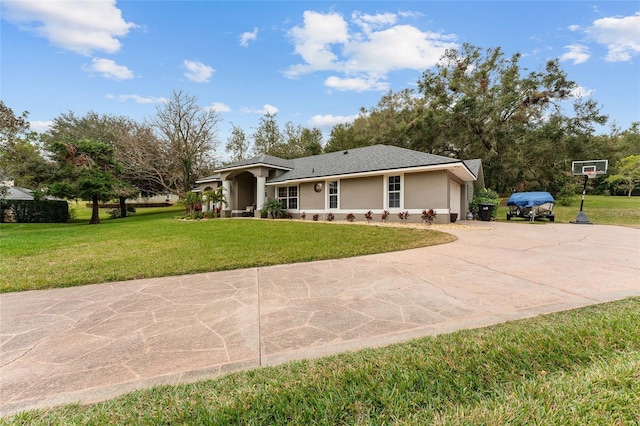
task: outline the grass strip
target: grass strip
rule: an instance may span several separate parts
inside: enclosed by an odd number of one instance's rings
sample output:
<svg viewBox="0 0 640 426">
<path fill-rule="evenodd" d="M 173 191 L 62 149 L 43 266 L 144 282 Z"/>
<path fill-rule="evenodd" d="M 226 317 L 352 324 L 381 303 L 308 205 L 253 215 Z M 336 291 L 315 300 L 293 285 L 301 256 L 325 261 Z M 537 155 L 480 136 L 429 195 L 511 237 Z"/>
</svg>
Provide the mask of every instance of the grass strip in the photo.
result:
<svg viewBox="0 0 640 426">
<path fill-rule="evenodd" d="M 640 314 L 640 297 L 512 322 L 490 327 L 419 339 L 378 349 L 370 349 L 318 359 L 293 362 L 281 366 L 236 373 L 213 380 L 175 386 L 160 386 L 89 406 L 72 405 L 60 408 L 28 412 L 3 420 L 3 424 L 186 424 L 203 425 L 242 424 L 261 425 L 286 424 L 637 424 L 640 420 L 640 332 L 637 321 Z"/>
<path fill-rule="evenodd" d="M 349 257 L 435 245 L 455 240 L 454 236 L 434 230 L 369 226 L 343 226 L 338 224 L 273 220 L 218 219 L 203 221 L 186 221 L 174 219 L 177 210 L 140 209 L 135 216 L 119 219 L 105 220 L 99 226 L 85 223 L 51 224 L 3 224 L 0 228 L 0 292 L 5 292 L 74 286 L 87 284 L 157 277 Z"/>
</svg>

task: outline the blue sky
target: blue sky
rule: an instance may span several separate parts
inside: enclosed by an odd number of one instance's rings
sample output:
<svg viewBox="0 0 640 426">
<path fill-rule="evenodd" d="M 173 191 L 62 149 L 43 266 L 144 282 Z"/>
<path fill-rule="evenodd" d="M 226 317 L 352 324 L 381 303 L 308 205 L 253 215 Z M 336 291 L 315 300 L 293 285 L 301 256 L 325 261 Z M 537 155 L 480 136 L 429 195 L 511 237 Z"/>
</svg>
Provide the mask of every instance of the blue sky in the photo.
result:
<svg viewBox="0 0 640 426">
<path fill-rule="evenodd" d="M 281 127 L 286 122 L 320 128 L 326 133 L 337 123 L 353 120 L 361 107 L 371 108 L 387 91 L 414 88 L 423 70 L 433 67 L 446 49 L 467 42 L 483 48 L 501 47 L 508 56 L 516 52 L 523 54 L 522 66 L 534 71 L 542 68 L 547 59 L 560 58 L 562 67 L 580 88 L 577 94 L 595 98 L 612 121 L 624 129 L 640 119 L 640 2 L 535 1 L 473 1 L 365 1 L 99 1 L 2 1 L 0 98 L 17 113 L 29 111 L 33 129 L 41 132 L 54 117 L 70 110 L 81 116 L 89 111 L 127 116 L 141 121 L 154 114 L 159 103 L 177 89 L 198 97 L 200 106 L 217 109 L 223 121 L 219 125 L 220 152 L 222 156 L 231 125 L 238 125 L 251 135 L 265 111 L 276 113 Z"/>
</svg>

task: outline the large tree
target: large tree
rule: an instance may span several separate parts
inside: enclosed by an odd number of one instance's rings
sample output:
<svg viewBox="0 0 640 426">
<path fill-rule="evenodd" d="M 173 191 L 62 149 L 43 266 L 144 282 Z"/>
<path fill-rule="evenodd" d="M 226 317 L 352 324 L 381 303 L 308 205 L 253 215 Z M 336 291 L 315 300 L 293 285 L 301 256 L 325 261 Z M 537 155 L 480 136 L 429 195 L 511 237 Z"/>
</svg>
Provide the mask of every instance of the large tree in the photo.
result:
<svg viewBox="0 0 640 426">
<path fill-rule="evenodd" d="M 225 151 L 231 154 L 230 162 L 236 162 L 241 161 L 247 159 L 249 150 L 249 141 L 243 129 L 236 125 L 232 125 L 231 134 L 228 139 L 225 147 Z"/>
<path fill-rule="evenodd" d="M 282 143 L 279 148 L 275 153 L 278 157 L 289 159 L 304 157 L 318 154 L 322 152 L 322 134 L 320 130 L 316 128 L 312 129 L 307 128 L 300 125 L 296 125 L 291 122 L 286 122 L 282 134 Z"/>
<path fill-rule="evenodd" d="M 17 186 L 35 189 L 39 189 L 49 177 L 51 172 L 51 165 L 42 155 L 40 144 L 36 133 L 31 131 L 28 119 L 28 112 L 23 112 L 20 116 L 16 116 L 13 111 L 0 100 L 0 180 L 12 179 Z"/>
<path fill-rule="evenodd" d="M 155 129 L 162 146 L 163 155 L 175 177 L 175 190 L 180 196 L 184 196 L 193 186 L 198 177 L 204 175 L 211 170 L 214 162 L 215 150 L 218 144 L 216 136 L 221 119 L 218 113 L 211 109 L 199 107 L 197 97 L 189 95 L 180 91 L 174 91 L 169 99 L 157 108 L 155 117 L 151 118 L 150 123 Z"/>
<path fill-rule="evenodd" d="M 260 123 L 251 136 L 254 142 L 253 150 L 255 155 L 267 154 L 282 158 L 289 159 L 297 158 L 319 154 L 323 152 L 322 139 L 322 132 L 316 128 L 311 129 L 291 122 L 286 122 L 282 131 L 277 121 L 277 114 L 266 113 L 260 120 Z"/>
<path fill-rule="evenodd" d="M 590 99 L 585 100 L 573 97 L 577 84 L 569 79 L 556 60 L 548 60 L 542 70 L 528 72 L 520 66 L 521 54 L 515 54 L 507 59 L 500 48 L 484 50 L 466 43 L 460 50 L 448 50 L 435 69 L 425 71 L 417 84 L 428 112 L 424 117 L 429 121 L 443 124 L 436 136 L 437 145 L 450 144 L 461 158 L 482 158 L 485 165 L 485 174 L 487 185 L 505 194 L 523 180 L 523 172 L 540 172 L 544 167 L 560 174 L 556 162 L 563 160 L 571 149 L 567 143 L 587 144 L 593 131 L 593 124 L 605 124 L 607 117 L 600 114 L 596 103 Z"/>
<path fill-rule="evenodd" d="M 115 160 L 113 147 L 107 143 L 86 139 L 67 140 L 52 140 L 46 145 L 57 166 L 54 171 L 48 190 L 49 194 L 70 199 L 77 199 L 92 200 L 92 214 L 90 224 L 100 224 L 98 204 L 102 201 L 108 201 L 118 194 L 118 190 L 124 183 L 118 179 L 122 166 Z"/>
<path fill-rule="evenodd" d="M 619 185 L 627 189 L 627 196 L 631 197 L 634 188 L 640 185 L 640 155 L 631 155 L 621 159 L 615 165 L 616 172 L 608 177 L 607 181 L 613 185 Z"/>
<path fill-rule="evenodd" d="M 418 82 L 418 91 L 406 89 L 396 93 L 390 92 L 384 95 L 375 107 L 368 109 L 362 108 L 354 123 L 335 126 L 325 148 L 326 152 L 381 143 L 462 159 L 481 158 L 484 164 L 485 181 L 489 187 L 503 194 L 515 190 L 558 190 L 569 177 L 571 159 L 602 158 L 602 140 L 594 136 L 595 126 L 606 124 L 607 117 L 600 113 L 598 105 L 593 99 L 576 97 L 577 84 L 570 81 L 557 60 L 547 61 L 539 71 L 528 71 L 520 65 L 521 55 L 516 53 L 507 59 L 500 48 L 484 50 L 466 43 L 459 49 L 448 50 L 435 67 L 424 72 Z"/>
<path fill-rule="evenodd" d="M 137 196 L 138 193 L 149 194 L 155 194 L 173 191 L 174 182 L 167 159 L 153 131 L 148 125 L 137 122 L 127 117 L 110 115 L 106 114 L 102 115 L 92 111 L 81 117 L 70 111 L 60 115 L 54 119 L 50 130 L 44 135 L 44 139 L 51 142 L 67 140 L 88 139 L 108 144 L 114 149 L 114 157 L 122 166 L 118 178 L 122 183 L 118 188 L 118 195 L 122 216 L 126 216 L 125 199 Z"/>
<path fill-rule="evenodd" d="M 283 148 L 283 137 L 276 119 L 277 113 L 271 113 L 267 112 L 260 120 L 259 124 L 252 135 L 254 155 L 266 154 L 271 155 L 279 155 Z"/>
</svg>

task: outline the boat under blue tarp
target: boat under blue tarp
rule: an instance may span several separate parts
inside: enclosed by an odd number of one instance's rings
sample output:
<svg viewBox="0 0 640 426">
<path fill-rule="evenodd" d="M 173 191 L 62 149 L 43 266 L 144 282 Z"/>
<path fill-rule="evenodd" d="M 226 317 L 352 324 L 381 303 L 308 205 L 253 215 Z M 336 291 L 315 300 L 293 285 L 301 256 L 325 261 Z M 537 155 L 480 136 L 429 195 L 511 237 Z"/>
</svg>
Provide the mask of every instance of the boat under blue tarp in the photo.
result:
<svg viewBox="0 0 640 426">
<path fill-rule="evenodd" d="M 507 203 L 507 206 L 517 206 L 527 208 L 529 208 L 542 205 L 546 203 L 555 203 L 553 196 L 548 192 L 521 192 L 519 193 L 513 193 L 510 197 Z"/>
</svg>

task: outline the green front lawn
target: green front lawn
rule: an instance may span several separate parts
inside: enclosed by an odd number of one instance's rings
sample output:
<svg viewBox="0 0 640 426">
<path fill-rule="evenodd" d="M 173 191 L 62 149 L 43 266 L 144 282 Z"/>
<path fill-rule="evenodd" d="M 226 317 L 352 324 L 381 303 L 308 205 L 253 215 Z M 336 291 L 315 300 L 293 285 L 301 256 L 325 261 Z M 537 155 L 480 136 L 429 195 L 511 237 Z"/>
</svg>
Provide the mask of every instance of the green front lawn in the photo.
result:
<svg viewBox="0 0 640 426">
<path fill-rule="evenodd" d="M 88 225 L 87 209 L 78 208 L 79 219 L 65 224 L 0 224 L 0 292 L 62 287 L 95 283 L 233 269 L 346 257 L 401 250 L 450 242 L 456 237 L 432 230 L 370 226 L 345 226 L 323 222 L 276 220 L 219 219 L 196 221 L 187 221 L 175 219 L 183 211 L 178 208 L 161 208 L 139 209 L 134 216 L 121 219 L 109 219 L 106 214 L 100 225 Z"/>
<path fill-rule="evenodd" d="M 213 380 L 175 386 L 163 386 L 136 392 L 90 406 L 74 405 L 19 414 L 4 420 L 6 424 L 42 425 L 173 424 L 209 425 L 405 424 L 414 425 L 512 425 L 632 425 L 640 423 L 640 330 L 637 323 L 640 310 L 640 297 L 478 329 L 419 339 L 378 349 L 370 349 L 313 360 L 293 362 L 280 366 L 230 374 Z"/>
</svg>

